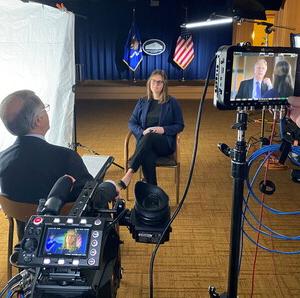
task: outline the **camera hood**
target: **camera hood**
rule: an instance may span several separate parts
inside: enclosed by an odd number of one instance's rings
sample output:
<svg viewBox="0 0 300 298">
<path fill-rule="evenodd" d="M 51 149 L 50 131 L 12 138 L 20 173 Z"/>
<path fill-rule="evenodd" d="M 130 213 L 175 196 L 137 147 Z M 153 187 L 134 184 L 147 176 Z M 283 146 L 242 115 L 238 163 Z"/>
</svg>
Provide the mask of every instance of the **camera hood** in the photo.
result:
<svg viewBox="0 0 300 298">
<path fill-rule="evenodd" d="M 138 181 L 135 186 L 135 194 L 136 200 L 134 208 L 137 218 L 144 222 L 145 224 L 154 225 L 164 222 L 169 218 L 170 213 L 169 202 L 169 198 L 167 194 L 163 190 L 157 186 L 153 185 L 140 181 Z"/>
</svg>

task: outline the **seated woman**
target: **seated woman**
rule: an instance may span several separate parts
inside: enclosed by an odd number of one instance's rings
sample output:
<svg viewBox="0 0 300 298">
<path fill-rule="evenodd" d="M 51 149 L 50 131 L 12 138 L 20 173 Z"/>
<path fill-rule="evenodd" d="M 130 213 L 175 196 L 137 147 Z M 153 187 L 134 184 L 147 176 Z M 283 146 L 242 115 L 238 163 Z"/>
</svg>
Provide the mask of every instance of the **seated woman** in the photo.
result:
<svg viewBox="0 0 300 298">
<path fill-rule="evenodd" d="M 176 144 L 176 135 L 184 129 L 184 123 L 181 109 L 176 99 L 168 95 L 168 87 L 167 76 L 163 70 L 154 70 L 147 81 L 147 96 L 138 100 L 138 101 L 129 120 L 129 128 L 133 133 L 137 142 L 135 151 L 129 162 L 129 168 L 125 175 L 119 183 L 119 186 L 124 189 L 127 187 L 134 173 L 142 166 L 143 174 L 147 183 L 157 185 L 156 170 L 156 161 L 158 157 L 167 156 L 175 152 Z"/>
<path fill-rule="evenodd" d="M 284 60 L 277 62 L 274 69 L 273 78 L 273 88 L 265 92 L 262 97 L 264 98 L 268 98 L 287 97 L 293 95 L 293 87 L 291 75 L 291 67 L 290 65 L 287 61 Z"/>
</svg>

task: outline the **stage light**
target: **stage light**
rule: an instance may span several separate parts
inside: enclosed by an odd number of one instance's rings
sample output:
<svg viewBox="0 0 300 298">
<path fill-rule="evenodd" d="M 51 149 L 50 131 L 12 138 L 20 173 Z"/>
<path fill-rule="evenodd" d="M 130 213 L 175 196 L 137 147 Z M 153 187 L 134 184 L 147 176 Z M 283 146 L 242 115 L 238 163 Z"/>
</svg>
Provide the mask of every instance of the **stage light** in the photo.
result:
<svg viewBox="0 0 300 298">
<path fill-rule="evenodd" d="M 228 24 L 233 22 L 233 18 L 231 17 L 225 17 L 227 18 L 215 19 L 213 20 L 209 19 L 205 21 L 189 23 L 185 24 L 183 24 L 180 26 L 189 29 L 201 27 L 204 27 L 216 25 Z"/>
</svg>

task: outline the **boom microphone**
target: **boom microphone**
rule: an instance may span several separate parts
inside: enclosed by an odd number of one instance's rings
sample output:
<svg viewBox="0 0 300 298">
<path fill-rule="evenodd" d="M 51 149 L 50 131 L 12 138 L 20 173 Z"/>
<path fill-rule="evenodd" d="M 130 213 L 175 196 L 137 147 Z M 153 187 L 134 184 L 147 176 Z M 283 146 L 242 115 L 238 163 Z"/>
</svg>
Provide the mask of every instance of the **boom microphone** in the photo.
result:
<svg viewBox="0 0 300 298">
<path fill-rule="evenodd" d="M 67 199 L 73 187 L 75 180 L 72 176 L 66 175 L 64 175 L 58 179 L 50 191 L 46 201 L 42 210 L 41 209 L 41 214 L 55 215 L 59 214 L 59 212 L 63 204 Z"/>
</svg>

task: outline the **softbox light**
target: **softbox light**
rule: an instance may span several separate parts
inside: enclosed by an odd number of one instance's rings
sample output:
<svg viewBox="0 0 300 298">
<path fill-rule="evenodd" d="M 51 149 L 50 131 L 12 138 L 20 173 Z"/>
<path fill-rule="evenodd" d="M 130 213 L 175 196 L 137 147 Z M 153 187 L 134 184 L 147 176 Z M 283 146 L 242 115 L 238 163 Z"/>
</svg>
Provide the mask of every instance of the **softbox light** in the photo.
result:
<svg viewBox="0 0 300 298">
<path fill-rule="evenodd" d="M 9 94 L 17 90 L 26 89 L 33 90 L 45 103 L 50 104 L 49 116 L 50 120 L 50 129 L 46 136 L 47 140 L 55 144 L 65 146 L 72 142 L 73 122 L 74 94 L 71 89 L 75 82 L 74 26 L 75 20 L 74 15 L 69 12 L 64 12 L 52 7 L 33 2 L 25 3 L 19 0 L 0 0 L 0 64 L 1 68 L 0 77 L 1 84 L 0 95 L 0 102 Z M 5 128 L 0 120 L 0 152 L 14 142 L 14 138 Z"/>
</svg>

